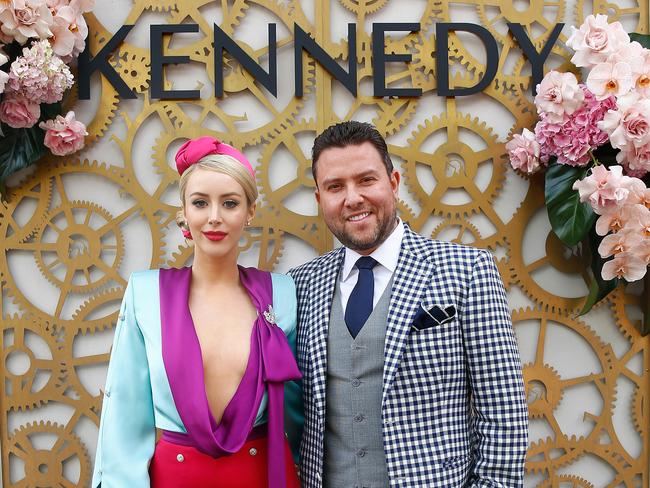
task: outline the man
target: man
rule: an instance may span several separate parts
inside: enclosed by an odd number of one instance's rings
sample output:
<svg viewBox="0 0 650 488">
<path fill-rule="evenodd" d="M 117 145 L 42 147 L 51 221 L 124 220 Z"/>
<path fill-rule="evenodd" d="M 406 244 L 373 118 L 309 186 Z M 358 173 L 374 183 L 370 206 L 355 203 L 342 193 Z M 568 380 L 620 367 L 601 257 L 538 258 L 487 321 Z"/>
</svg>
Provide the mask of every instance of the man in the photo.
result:
<svg viewBox="0 0 650 488">
<path fill-rule="evenodd" d="M 396 211 L 400 174 L 394 170 L 383 138 L 372 125 L 353 121 L 331 126 L 316 138 L 312 151 L 312 170 L 317 186 L 315 194 L 328 227 L 344 246 L 291 271 L 298 291 L 298 362 L 303 375 L 305 421 L 301 451 L 301 474 L 303 487 L 349 488 L 354 487 L 511 487 L 523 485 L 523 466 L 527 443 L 527 412 L 519 356 L 502 283 L 490 252 L 421 237 L 397 218 Z"/>
</svg>

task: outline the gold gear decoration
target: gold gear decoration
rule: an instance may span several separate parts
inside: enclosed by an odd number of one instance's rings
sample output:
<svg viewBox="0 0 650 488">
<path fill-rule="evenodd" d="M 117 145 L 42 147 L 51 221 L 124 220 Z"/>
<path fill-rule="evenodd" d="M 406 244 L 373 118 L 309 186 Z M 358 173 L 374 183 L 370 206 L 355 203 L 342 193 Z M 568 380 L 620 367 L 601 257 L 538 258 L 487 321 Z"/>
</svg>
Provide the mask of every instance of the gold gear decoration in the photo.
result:
<svg viewBox="0 0 650 488">
<path fill-rule="evenodd" d="M 23 410 L 39 407 L 54 399 L 60 398 L 63 393 L 66 373 L 65 358 L 61 345 L 60 334 L 48 327 L 48 324 L 39 324 L 28 319 L 22 319 L 14 317 L 4 321 L 3 328 L 4 335 L 2 363 L 5 373 L 5 397 L 2 404 L 9 410 Z M 12 371 L 11 362 L 19 356 L 26 365 L 23 371 Z M 30 344 L 35 337 L 40 338 L 49 347 L 45 353 L 40 346 L 33 348 Z"/>
<path fill-rule="evenodd" d="M 341 5 L 351 12 L 357 15 L 368 15 L 376 12 L 382 9 L 388 4 L 389 0 L 337 0 Z"/>
<path fill-rule="evenodd" d="M 126 286 L 126 281 L 119 273 L 121 233 L 118 225 L 132 217 L 143 217 L 147 223 L 152 236 L 152 256 L 149 266 L 154 267 L 161 265 L 163 239 L 157 216 L 145 206 L 141 206 L 143 191 L 129 180 L 122 168 L 111 167 L 95 162 L 84 161 L 66 162 L 62 160 L 54 160 L 47 164 L 43 164 L 35 176 L 45 185 L 52 185 L 56 190 L 61 209 L 48 213 L 42 228 L 28 241 L 7 243 L 0 256 L 0 269 L 8 269 L 8 255 L 17 252 L 32 253 L 45 278 L 58 286 L 59 298 L 53 314 L 41 310 L 38 303 L 31 303 L 14 283 L 10 276 L 5 277 L 7 294 L 15 299 L 23 310 L 28 310 L 41 320 L 76 330 L 94 326 L 96 318 L 89 324 L 64 318 L 61 314 L 67 299 L 73 294 L 92 291 L 111 282 Z M 99 206 L 70 200 L 67 195 L 65 179 L 68 175 L 86 173 L 93 174 L 118 187 L 121 195 L 140 196 L 133 205 L 119 215 L 110 215 Z M 43 233 L 50 225 L 54 234 L 60 234 L 62 238 L 42 240 Z M 117 254 L 108 264 L 98 257 L 103 254 L 99 250 L 107 252 L 113 251 Z M 62 266 L 66 270 L 63 279 L 53 274 L 55 266 Z M 89 274 L 91 267 L 97 267 L 101 279 Z M 101 243 L 101 238 L 114 236 L 114 242 Z M 56 257 L 45 260 L 42 255 L 55 252 Z M 105 220 L 104 224 L 94 227 L 94 222 Z M 63 220 L 46 220 L 55 217 Z M 75 215 L 74 209 L 81 211 Z"/>
<path fill-rule="evenodd" d="M 604 0 L 594 0 L 591 2 L 585 2 L 585 0 L 577 0 L 574 9 L 576 21 L 575 25 L 578 26 L 582 24 L 588 14 L 604 14 L 608 16 L 608 22 L 621 21 L 626 25 L 625 21 L 634 19 L 638 19 L 636 25 L 630 32 L 643 32 L 647 33 L 649 26 L 650 6 L 646 0 L 632 0 L 633 6 L 627 6 Z"/>
<path fill-rule="evenodd" d="M 423 208 L 423 214 L 431 213 L 447 217 L 466 216 L 477 213 L 489 207 L 500 191 L 505 177 L 504 145 L 497 142 L 497 138 L 486 124 L 478 119 L 461 113 L 455 114 L 448 113 L 439 117 L 432 117 L 414 131 L 406 147 L 399 150 L 399 156 L 405 158 L 404 173 L 407 187 Z M 433 191 L 429 192 L 424 189 L 417 176 L 416 167 L 420 163 L 430 168 L 436 181 Z M 444 131 L 448 134 L 446 142 L 438 146 L 432 155 L 420 149 L 427 139 L 438 131 Z M 480 166 L 491 163 L 492 173 L 488 186 L 482 191 L 476 184 L 474 178 Z M 486 147 L 477 151 L 461 140 L 460 133 L 463 129 L 479 136 Z M 443 202 L 446 193 L 461 190 L 471 197 L 470 202 L 457 204 Z"/>
<path fill-rule="evenodd" d="M 594 488 L 594 485 L 590 483 L 586 480 L 580 477 L 571 475 L 558 475 L 560 476 L 555 476 L 550 479 L 543 482 L 536 487 L 538 488 Z"/>
<path fill-rule="evenodd" d="M 557 0 L 533 0 L 528 3 L 528 8 L 519 10 L 514 2 L 503 2 L 491 0 L 477 0 L 470 2 L 475 5 L 482 26 L 488 30 L 501 46 L 514 42 L 507 33 L 502 32 L 500 28 L 507 31 L 506 22 L 522 24 L 529 38 L 536 48 L 540 48 L 556 24 L 564 21 L 566 4 Z M 536 26 L 542 26 L 540 35 L 537 30 Z M 548 14 L 553 18 L 547 18 Z"/>
<path fill-rule="evenodd" d="M 25 488 L 36 488 L 48 486 L 83 487 L 88 486 L 91 480 L 91 464 L 86 448 L 78 437 L 64 427 L 56 423 L 42 421 L 38 423 L 29 423 L 18 429 L 10 436 L 8 450 L 10 455 L 14 455 L 24 463 L 25 469 L 25 477 L 17 481 L 15 485 Z M 66 477 L 63 466 L 71 459 L 77 460 L 80 467 L 79 480 L 72 480 Z M 53 435 L 55 440 L 53 446 L 49 449 L 40 449 L 34 440 L 40 437 L 50 439 Z"/>
<path fill-rule="evenodd" d="M 21 186 L 20 190 L 10 189 L 7 201 L 0 202 L 0 234 L 4 248 L 14 243 L 20 243 L 31 238 L 42 224 L 44 215 L 49 207 L 52 196 L 52 186 L 50 181 L 42 180 L 32 175 Z M 30 209 L 28 219 L 23 218 L 24 209 Z"/>
<path fill-rule="evenodd" d="M 602 430 L 608 430 L 616 396 L 616 384 L 615 377 L 612 373 L 612 363 L 615 357 L 610 345 L 605 345 L 591 328 L 581 321 L 562 314 L 532 309 L 520 309 L 512 313 L 512 320 L 515 331 L 519 323 L 539 322 L 539 331 L 534 361 L 523 366 L 523 373 L 530 418 L 544 419 L 552 429 L 555 437 L 533 442 L 528 450 L 526 468 L 528 472 L 547 472 L 554 474 L 556 470 L 569 464 L 582 455 L 587 447 L 599 441 Z M 545 353 L 547 346 L 547 333 L 551 324 L 571 330 L 583 341 L 588 343 L 598 362 L 601 370 L 586 375 L 568 378 L 560 376 L 553 367 L 546 362 Z M 566 436 L 555 419 L 554 412 L 561 401 L 565 389 L 582 385 L 593 385 L 601 396 L 603 405 L 600 414 L 595 414 L 588 411 L 584 413 L 585 420 L 594 424 L 587 437 Z"/>
</svg>

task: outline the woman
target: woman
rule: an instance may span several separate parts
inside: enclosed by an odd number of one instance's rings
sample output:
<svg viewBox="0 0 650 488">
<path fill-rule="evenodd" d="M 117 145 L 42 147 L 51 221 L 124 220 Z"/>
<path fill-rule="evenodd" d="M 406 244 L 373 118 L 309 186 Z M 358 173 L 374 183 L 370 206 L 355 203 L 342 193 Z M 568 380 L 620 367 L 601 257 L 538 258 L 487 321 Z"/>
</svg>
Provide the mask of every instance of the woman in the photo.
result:
<svg viewBox="0 0 650 488">
<path fill-rule="evenodd" d="M 257 194 L 252 166 L 239 151 L 208 136 L 186 142 L 175 155 L 180 178 L 181 207 L 178 221 L 186 238 L 194 241 L 194 259 L 192 267 L 143 271 L 132 274 L 122 303 L 107 376 L 92 486 L 105 488 L 264 487 L 282 488 L 299 486 L 284 430 L 296 446 L 302 425 L 299 373 L 292 351 L 295 346 L 296 301 L 294 284 L 290 277 L 237 266 L 238 244 L 245 227 L 253 219 Z M 163 432 L 156 444 L 156 428 Z"/>
</svg>

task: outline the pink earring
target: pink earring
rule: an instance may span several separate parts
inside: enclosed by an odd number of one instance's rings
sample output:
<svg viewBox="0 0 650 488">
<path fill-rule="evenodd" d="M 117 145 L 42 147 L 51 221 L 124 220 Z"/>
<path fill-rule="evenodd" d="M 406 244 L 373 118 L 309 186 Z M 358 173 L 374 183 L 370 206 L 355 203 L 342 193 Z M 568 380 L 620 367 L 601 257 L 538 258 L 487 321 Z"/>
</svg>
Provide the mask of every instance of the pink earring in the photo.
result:
<svg viewBox="0 0 650 488">
<path fill-rule="evenodd" d="M 186 239 L 194 240 L 193 239 L 192 235 L 189 229 L 181 228 L 183 235 Z"/>
</svg>

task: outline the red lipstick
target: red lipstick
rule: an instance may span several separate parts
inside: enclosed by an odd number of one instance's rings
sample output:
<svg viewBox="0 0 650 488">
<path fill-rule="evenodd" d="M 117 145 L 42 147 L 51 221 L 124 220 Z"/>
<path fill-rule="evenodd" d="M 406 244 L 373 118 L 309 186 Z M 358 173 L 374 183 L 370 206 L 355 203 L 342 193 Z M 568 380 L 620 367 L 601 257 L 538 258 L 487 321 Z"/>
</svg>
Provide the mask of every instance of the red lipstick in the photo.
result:
<svg viewBox="0 0 650 488">
<path fill-rule="evenodd" d="M 227 233 L 216 231 L 204 231 L 202 232 L 205 236 L 205 237 L 212 241 L 220 241 L 224 239 L 226 237 Z"/>
</svg>

